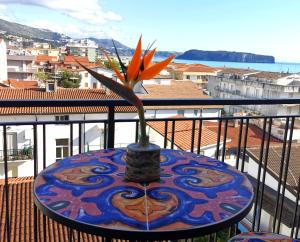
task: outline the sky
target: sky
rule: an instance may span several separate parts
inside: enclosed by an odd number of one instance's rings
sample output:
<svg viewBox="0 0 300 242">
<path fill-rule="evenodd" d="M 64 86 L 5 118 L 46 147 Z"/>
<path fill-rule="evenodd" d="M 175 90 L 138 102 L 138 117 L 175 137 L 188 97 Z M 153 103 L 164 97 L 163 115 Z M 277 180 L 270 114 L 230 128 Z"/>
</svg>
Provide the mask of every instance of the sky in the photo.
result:
<svg viewBox="0 0 300 242">
<path fill-rule="evenodd" d="M 0 0 L 0 18 L 30 26 L 53 30 L 67 35 L 74 38 L 94 37 L 99 38 L 113 38 L 130 47 L 134 48 L 139 37 L 142 34 L 144 46 L 156 39 L 155 45 L 159 50 L 178 51 L 182 52 L 190 49 L 238 51 L 260 54 L 273 55 L 277 62 L 300 62 L 300 0 L 150 0 L 35 0 Z"/>
</svg>

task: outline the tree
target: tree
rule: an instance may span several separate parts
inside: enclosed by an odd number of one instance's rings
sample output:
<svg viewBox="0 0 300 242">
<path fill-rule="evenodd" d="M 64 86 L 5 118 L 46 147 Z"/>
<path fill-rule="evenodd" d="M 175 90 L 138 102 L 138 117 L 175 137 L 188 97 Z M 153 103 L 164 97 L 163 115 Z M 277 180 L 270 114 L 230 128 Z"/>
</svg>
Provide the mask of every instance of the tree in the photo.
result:
<svg viewBox="0 0 300 242">
<path fill-rule="evenodd" d="M 63 70 L 58 74 L 59 76 L 58 82 L 58 86 L 66 88 L 78 88 L 80 85 L 81 79 L 81 75 L 78 73 L 73 73 L 67 70 Z"/>
<path fill-rule="evenodd" d="M 47 73 L 40 71 L 36 73 L 35 74 L 36 78 L 37 78 L 41 81 L 45 81 L 49 79 L 49 75 Z"/>
</svg>

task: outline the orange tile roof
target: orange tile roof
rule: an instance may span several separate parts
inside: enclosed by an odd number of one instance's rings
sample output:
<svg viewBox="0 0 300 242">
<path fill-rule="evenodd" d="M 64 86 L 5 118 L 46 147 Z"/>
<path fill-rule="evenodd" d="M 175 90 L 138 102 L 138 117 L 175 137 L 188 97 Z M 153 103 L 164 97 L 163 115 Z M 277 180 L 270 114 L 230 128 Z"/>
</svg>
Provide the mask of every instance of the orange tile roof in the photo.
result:
<svg viewBox="0 0 300 242">
<path fill-rule="evenodd" d="M 33 88 L 38 88 L 38 81 L 24 81 L 12 80 L 8 80 L 3 82 L 12 88 L 24 89 Z"/>
<path fill-rule="evenodd" d="M 34 207 L 32 191 L 33 187 L 33 177 L 22 177 L 18 178 L 8 178 L 9 201 L 9 205 L 10 233 L 10 241 L 23 242 L 34 241 Z M 47 217 L 43 218 L 43 214 L 38 210 L 37 216 L 38 232 L 38 241 L 56 242 L 69 241 L 68 236 L 68 229 L 67 227 L 57 223 Z M 5 194 L 4 179 L 0 179 L 0 196 L 2 199 L 0 209 L 0 235 L 1 241 L 6 241 L 6 225 L 5 227 L 7 211 L 5 200 Z M 87 242 L 101 242 L 104 240 L 100 237 L 94 236 L 84 233 L 80 233 L 80 241 Z M 73 230 L 73 235 L 74 241 L 79 241 L 77 232 Z"/>
<path fill-rule="evenodd" d="M 262 132 L 262 130 L 256 126 L 252 124 L 249 124 L 248 130 L 247 143 L 247 147 L 255 147 L 260 146 L 261 142 Z M 227 138 L 230 139 L 230 142 L 226 143 L 226 148 L 237 148 L 238 146 L 238 141 L 240 125 L 238 124 L 235 128 L 233 122 L 229 120 L 227 130 Z M 210 122 L 204 121 L 204 126 L 208 129 L 214 132 L 218 132 L 218 123 L 216 122 Z M 270 144 L 279 144 L 282 142 L 272 136 L 271 135 Z M 222 122 L 221 130 L 221 134 L 224 134 L 225 121 Z M 244 141 L 245 131 L 245 122 L 243 126 L 242 138 L 242 142 Z M 267 140 L 267 136 L 266 135 L 265 140 Z"/>
<path fill-rule="evenodd" d="M 34 61 L 39 62 L 57 62 L 58 60 L 58 58 L 56 57 L 45 55 L 37 55 L 36 58 L 36 60 Z"/>
<path fill-rule="evenodd" d="M 175 136 L 174 141 L 176 146 L 177 146 L 184 150 L 189 150 L 191 146 L 192 130 L 192 121 L 176 121 L 175 132 Z M 208 145 L 217 143 L 218 126 L 218 122 L 203 121 L 202 129 L 201 146 L 204 146 Z M 249 124 L 248 133 L 247 144 L 247 148 L 256 147 L 260 147 L 261 142 L 262 130 L 255 125 Z M 229 122 L 227 127 L 226 144 L 226 149 L 237 148 L 238 146 L 239 129 L 239 125 L 236 127 L 234 127 L 232 122 Z M 165 122 L 157 122 L 153 121 L 148 123 L 149 126 L 158 132 L 163 136 L 165 135 Z M 199 121 L 196 121 L 195 130 L 195 146 L 198 139 L 199 127 Z M 170 120 L 168 123 L 168 140 L 171 140 L 172 130 L 172 123 Z M 282 143 L 281 141 L 271 136 L 270 145 L 278 145 Z M 220 142 L 223 142 L 224 130 L 224 120 L 221 127 L 221 137 Z M 245 125 L 244 123 L 241 142 L 241 147 L 243 147 L 243 144 L 245 132 Z M 264 138 L 267 140 L 267 137 Z"/>
<path fill-rule="evenodd" d="M 89 62 L 88 58 L 86 57 L 70 56 L 65 55 L 64 58 L 64 64 L 74 64 L 76 63 L 78 65 L 76 61 L 74 60 L 76 60 L 81 63 L 84 64 L 88 64 Z"/>
<path fill-rule="evenodd" d="M 291 150 L 288 170 L 287 173 L 287 186 L 289 190 L 295 194 L 296 190 L 297 190 L 300 173 L 300 145 L 296 143 L 292 143 Z M 278 180 L 280 175 L 281 158 L 282 154 L 283 145 L 273 145 L 269 147 L 268 160 L 268 172 L 274 177 Z M 259 162 L 260 153 L 260 149 L 261 148 L 258 147 L 254 148 L 248 149 L 248 154 L 257 162 Z M 265 151 L 264 153 L 264 158 L 265 156 Z"/>
<path fill-rule="evenodd" d="M 112 92 L 109 95 L 105 93 L 104 89 L 59 89 L 55 92 L 47 92 L 43 89 L 37 89 L 33 90 L 29 89 L 10 89 L 6 88 L 4 89 L 0 89 L 0 99 L 16 99 L 20 100 L 25 99 L 33 100 L 38 99 L 51 99 L 55 100 L 72 99 L 80 99 L 84 100 L 89 99 L 119 99 L 119 96 Z M 0 107 L 0 115 L 27 114 L 46 114 L 69 113 L 107 113 L 107 107 L 100 106 L 96 106 L 88 107 L 83 106 L 81 107 L 17 107 Z M 116 112 L 134 112 L 137 110 L 131 106 L 125 106 L 123 107 L 116 107 Z"/>
<path fill-rule="evenodd" d="M 174 144 L 179 148 L 186 151 L 191 149 L 192 141 L 192 121 L 183 120 L 179 120 L 175 122 Z M 202 126 L 201 143 L 200 147 L 203 147 L 217 144 L 217 133 L 206 128 Z M 152 121 L 147 123 L 149 126 L 163 136 L 165 135 L 165 121 Z M 194 140 L 193 147 L 197 147 L 199 135 L 199 121 L 196 121 L 195 126 Z M 172 121 L 167 121 L 168 124 L 167 139 L 172 142 Z M 223 137 L 221 137 L 220 142 L 223 142 Z M 180 116 L 175 116 L 178 117 Z"/>
<path fill-rule="evenodd" d="M 211 98 L 211 97 L 205 94 L 204 94 L 202 90 L 198 88 L 196 84 L 190 81 L 183 81 L 173 80 L 170 85 L 154 84 L 146 84 L 146 83 L 143 85 L 147 92 L 147 94 L 139 94 L 138 96 L 142 98 L 157 98 L 155 99 L 164 98 Z M 215 106 L 211 105 L 207 106 L 202 106 L 198 105 L 196 106 L 164 106 L 156 107 L 156 109 L 177 109 L 179 108 L 184 109 L 207 108 L 223 108 L 223 106 L 219 105 Z M 153 109 L 153 107 L 144 107 L 147 109 Z"/>
</svg>

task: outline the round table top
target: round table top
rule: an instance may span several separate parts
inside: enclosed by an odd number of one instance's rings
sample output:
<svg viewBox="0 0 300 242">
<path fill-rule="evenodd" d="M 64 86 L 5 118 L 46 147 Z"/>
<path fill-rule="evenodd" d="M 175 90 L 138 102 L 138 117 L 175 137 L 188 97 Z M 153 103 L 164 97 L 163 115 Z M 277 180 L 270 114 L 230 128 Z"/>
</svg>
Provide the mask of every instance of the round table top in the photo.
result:
<svg viewBox="0 0 300 242">
<path fill-rule="evenodd" d="M 246 176 L 231 166 L 216 160 L 184 151 L 166 150 L 161 150 L 161 178 L 159 182 L 145 183 L 137 183 L 124 181 L 125 162 L 124 161 L 125 149 L 108 149 L 85 153 L 66 158 L 51 165 L 39 174 L 34 183 L 34 195 L 36 205 L 48 216 L 60 223 L 81 231 L 106 237 L 129 239 L 154 239 L 172 239 L 187 238 L 210 233 L 229 226 L 239 221 L 246 216 L 251 208 L 253 200 L 253 188 Z"/>
</svg>

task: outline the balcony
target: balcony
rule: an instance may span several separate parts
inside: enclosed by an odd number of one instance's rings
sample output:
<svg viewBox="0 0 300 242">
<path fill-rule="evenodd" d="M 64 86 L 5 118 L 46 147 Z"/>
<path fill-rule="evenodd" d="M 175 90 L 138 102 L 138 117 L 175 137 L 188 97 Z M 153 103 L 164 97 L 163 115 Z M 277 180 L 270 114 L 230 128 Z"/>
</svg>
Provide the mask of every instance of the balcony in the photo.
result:
<svg viewBox="0 0 300 242">
<path fill-rule="evenodd" d="M 300 115 L 284 115 L 280 116 L 257 116 L 189 117 L 147 118 L 151 140 L 164 148 L 179 149 L 214 157 L 233 166 L 247 174 L 252 183 L 255 190 L 255 198 L 253 207 L 248 216 L 235 226 L 224 230 L 221 235 L 217 233 L 203 238 L 210 241 L 223 240 L 234 234 L 244 230 L 279 232 L 295 238 L 299 237 L 300 217 L 299 200 L 300 184 L 299 180 L 300 172 L 299 159 L 300 149 L 299 121 Z M 125 100 L 25 100 L 21 102 L 14 100 L 0 100 L 0 107 L 36 107 L 40 108 L 63 107 L 87 107 L 102 106 L 107 108 L 107 114 L 98 118 L 71 119 L 64 121 L 19 121 L 0 122 L 0 128 L 2 135 L 0 141 L 3 147 L 3 160 L 0 164 L 4 177 L 0 182 L 1 203 L 0 210 L 0 235 L 1 241 L 72 241 L 103 241 L 103 238 L 72 230 L 49 219 L 40 212 L 33 203 L 32 192 L 32 182 L 39 172 L 54 161 L 48 159 L 50 154 L 56 154 L 57 159 L 95 149 L 125 146 L 129 143 L 136 142 L 138 135 L 138 120 L 125 117 L 117 117 L 117 111 L 128 105 Z M 286 104 L 300 104 L 300 99 L 270 99 L 266 100 L 252 99 L 181 99 L 149 100 L 144 100 L 144 106 L 157 106 L 234 105 L 263 105 Z M 8 135 L 12 127 L 27 127 L 26 132 L 22 133 L 24 140 L 32 142 L 32 159 L 26 165 L 27 173 L 24 172 L 25 166 L 18 171 L 18 177 L 12 175 L 8 170 L 14 160 L 10 157 L 18 157 L 19 153 L 10 153 Z M 59 134 L 64 129 L 69 137 L 58 137 L 56 146 L 52 146 L 53 133 L 56 129 Z M 272 130 L 277 127 L 281 123 L 281 134 L 277 138 L 272 135 Z M 89 135 L 93 135 L 97 132 L 97 144 L 87 142 Z M 129 136 L 121 134 L 127 130 L 132 129 Z M 89 124 L 93 124 L 91 129 Z"/>
<path fill-rule="evenodd" d="M 37 68 L 30 68 L 14 67 L 8 67 L 7 69 L 8 73 L 35 73 L 37 72 Z"/>
</svg>

